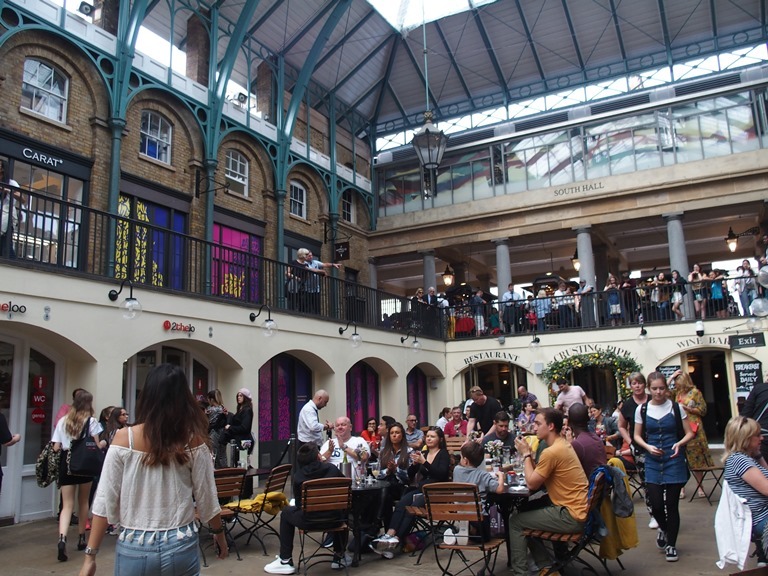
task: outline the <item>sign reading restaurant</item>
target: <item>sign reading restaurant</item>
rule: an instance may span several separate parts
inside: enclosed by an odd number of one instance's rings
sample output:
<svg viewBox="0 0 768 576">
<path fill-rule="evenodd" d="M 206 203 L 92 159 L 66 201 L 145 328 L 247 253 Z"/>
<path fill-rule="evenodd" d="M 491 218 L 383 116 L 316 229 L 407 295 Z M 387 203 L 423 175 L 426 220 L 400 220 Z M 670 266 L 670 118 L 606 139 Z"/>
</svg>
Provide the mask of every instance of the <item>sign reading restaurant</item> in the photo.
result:
<svg viewBox="0 0 768 576">
<path fill-rule="evenodd" d="M 484 352 L 480 352 L 471 355 L 464 358 L 464 365 L 470 365 L 476 362 L 489 361 L 495 360 L 513 362 L 517 362 L 520 356 L 502 351 L 486 351 Z"/>
</svg>

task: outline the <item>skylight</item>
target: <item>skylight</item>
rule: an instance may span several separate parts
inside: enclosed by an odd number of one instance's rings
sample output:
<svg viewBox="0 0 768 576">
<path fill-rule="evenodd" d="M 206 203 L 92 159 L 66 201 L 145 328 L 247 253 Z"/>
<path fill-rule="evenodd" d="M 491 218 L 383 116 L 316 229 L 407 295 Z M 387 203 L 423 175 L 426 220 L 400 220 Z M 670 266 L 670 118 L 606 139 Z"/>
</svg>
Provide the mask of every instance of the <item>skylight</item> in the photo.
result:
<svg viewBox="0 0 768 576">
<path fill-rule="evenodd" d="M 431 22 L 455 14 L 496 2 L 498 0 L 442 0 L 438 1 L 434 0 L 367 0 L 393 28 L 401 32 L 406 32 L 418 27 L 424 22 Z"/>
</svg>

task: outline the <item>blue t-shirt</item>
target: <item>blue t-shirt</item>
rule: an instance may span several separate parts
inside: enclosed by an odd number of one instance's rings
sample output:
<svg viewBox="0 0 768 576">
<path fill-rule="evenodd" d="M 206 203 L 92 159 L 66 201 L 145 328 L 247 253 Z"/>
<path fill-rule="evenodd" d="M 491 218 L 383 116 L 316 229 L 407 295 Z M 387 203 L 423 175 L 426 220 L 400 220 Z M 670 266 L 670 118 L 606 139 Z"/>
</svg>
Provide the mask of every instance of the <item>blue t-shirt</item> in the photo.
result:
<svg viewBox="0 0 768 576">
<path fill-rule="evenodd" d="M 746 499 L 752 515 L 752 525 L 756 526 L 768 516 L 768 497 L 762 494 L 743 479 L 743 475 L 749 468 L 756 467 L 762 474 L 768 478 L 768 471 L 754 459 L 742 453 L 736 452 L 727 457 L 724 468 L 724 477 L 730 487 L 735 494 L 740 497 Z"/>
</svg>

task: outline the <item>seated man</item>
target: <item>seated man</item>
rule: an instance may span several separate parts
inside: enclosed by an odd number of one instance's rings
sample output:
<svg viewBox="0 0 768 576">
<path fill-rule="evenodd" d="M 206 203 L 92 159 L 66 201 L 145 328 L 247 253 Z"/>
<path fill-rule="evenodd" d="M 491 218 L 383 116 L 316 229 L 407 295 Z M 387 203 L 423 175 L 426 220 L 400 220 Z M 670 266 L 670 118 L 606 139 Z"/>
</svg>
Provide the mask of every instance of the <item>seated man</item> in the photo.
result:
<svg viewBox="0 0 768 576">
<path fill-rule="evenodd" d="M 461 408 L 457 406 L 451 409 L 451 418 L 445 426 L 444 431 L 446 437 L 451 437 L 466 436 L 467 430 L 467 421 L 463 419 Z"/>
<path fill-rule="evenodd" d="M 586 405 L 581 404 L 572 404 L 568 413 L 569 428 L 566 432 L 565 437 L 571 444 L 588 478 L 597 467 L 606 465 L 607 461 L 605 447 L 605 442 L 594 433 L 588 430 L 588 417 Z"/>
<path fill-rule="evenodd" d="M 608 416 L 603 413 L 602 408 L 599 404 L 593 403 L 589 410 L 590 421 L 589 422 L 589 430 L 605 441 L 608 442 L 616 448 L 619 449 L 622 443 L 622 438 L 619 432 L 617 419 L 612 416 Z"/>
<path fill-rule="evenodd" d="M 490 523 L 485 504 L 485 495 L 489 492 L 503 493 L 504 489 L 504 472 L 500 471 L 493 473 L 486 470 L 484 466 L 480 467 L 484 462 L 484 452 L 482 446 L 475 442 L 467 442 L 461 448 L 461 460 L 455 467 L 453 473 L 453 481 L 477 485 L 482 503 L 481 508 L 484 512 L 483 521 L 480 532 L 484 541 L 488 541 L 490 537 Z"/>
<path fill-rule="evenodd" d="M 544 408 L 537 413 L 534 422 L 534 428 L 538 439 L 546 441 L 548 447 L 542 452 L 538 463 L 534 464 L 531 446 L 522 438 L 515 439 L 515 446 L 524 459 L 526 485 L 532 492 L 545 486 L 552 505 L 509 515 L 509 542 L 512 559 L 511 572 L 517 576 L 528 576 L 527 549 L 523 530 L 528 528 L 565 533 L 578 533 L 582 531 L 587 517 L 588 480 L 574 450 L 561 435 L 563 424 L 563 414 L 554 408 Z M 550 562 L 541 542 L 533 541 L 532 552 L 538 568 L 542 569 Z"/>
<path fill-rule="evenodd" d="M 345 455 L 348 462 L 352 464 L 352 476 L 353 482 L 356 478 L 358 473 L 356 463 L 361 462 L 365 462 L 369 459 L 370 448 L 367 442 L 363 438 L 352 435 L 352 425 L 350 420 L 347 416 L 343 416 L 336 419 L 334 426 L 335 438 L 327 439 L 320 449 L 321 458 L 338 467 L 344 461 Z"/>
<path fill-rule="evenodd" d="M 424 444 L 424 432 L 417 427 L 418 420 L 415 414 L 409 414 L 406 419 L 406 444 L 413 450 L 420 450 Z"/>
<path fill-rule="evenodd" d="M 497 440 L 502 442 L 503 446 L 510 448 L 510 452 L 514 452 L 514 437 L 510 432 L 509 428 L 510 420 L 509 414 L 506 411 L 502 410 L 495 414 L 494 419 L 494 426 L 492 427 L 492 431 L 484 436 L 482 442 L 483 448 L 485 448 L 488 442 Z"/>
<path fill-rule="evenodd" d="M 302 484 L 308 480 L 322 478 L 343 477 L 341 472 L 336 466 L 321 460 L 317 445 L 310 443 L 302 445 L 298 450 L 296 466 L 293 473 L 293 493 L 295 497 L 295 506 L 289 506 L 282 509 L 280 520 L 280 552 L 276 559 L 264 567 L 265 572 L 273 574 L 294 574 L 296 570 L 292 558 L 292 550 L 296 528 L 310 528 L 312 523 L 312 518 L 305 517 L 301 504 Z M 343 544 L 341 533 L 333 532 L 333 541 L 334 559 L 331 565 L 332 570 L 344 569 Z"/>
</svg>

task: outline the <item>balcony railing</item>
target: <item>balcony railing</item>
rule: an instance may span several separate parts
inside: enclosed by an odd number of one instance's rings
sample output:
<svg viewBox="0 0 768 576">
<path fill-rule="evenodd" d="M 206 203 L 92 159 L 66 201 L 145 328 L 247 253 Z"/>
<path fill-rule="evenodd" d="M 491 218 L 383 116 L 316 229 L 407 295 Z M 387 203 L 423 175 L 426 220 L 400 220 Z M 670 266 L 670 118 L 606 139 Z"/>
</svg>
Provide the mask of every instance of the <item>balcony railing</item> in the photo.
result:
<svg viewBox="0 0 768 576">
<path fill-rule="evenodd" d="M 139 219 L 121 217 L 34 191 L 15 189 L 21 193 L 21 200 L 6 192 L 0 230 L 5 231 L 8 215 L 13 214 L 13 242 L 4 244 L 0 258 L 7 261 L 23 262 L 36 268 L 101 279 L 131 279 L 135 284 L 158 290 L 184 294 L 246 307 L 268 304 L 272 309 L 375 328 L 417 332 L 421 336 L 445 339 L 491 335 L 496 331 L 510 333 L 555 330 L 574 330 L 673 321 L 678 317 L 673 311 L 675 294 L 672 286 L 640 287 L 629 290 L 596 292 L 588 296 L 571 295 L 518 301 L 511 305 L 496 301 L 477 306 L 456 299 L 431 306 L 414 303 L 407 298 L 265 258 L 241 249 L 204 241 Z M 719 314 L 739 315 L 726 290 L 722 304 L 709 298 L 705 304 L 708 318 Z M 492 319 L 494 307 L 498 320 Z"/>
</svg>

